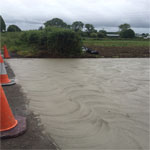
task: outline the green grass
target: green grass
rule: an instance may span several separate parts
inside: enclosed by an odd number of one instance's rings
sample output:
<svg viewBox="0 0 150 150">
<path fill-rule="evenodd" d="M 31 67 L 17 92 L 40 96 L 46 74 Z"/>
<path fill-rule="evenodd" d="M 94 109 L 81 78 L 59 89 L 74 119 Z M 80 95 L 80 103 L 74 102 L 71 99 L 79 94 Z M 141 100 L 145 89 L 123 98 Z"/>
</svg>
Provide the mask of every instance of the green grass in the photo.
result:
<svg viewBox="0 0 150 150">
<path fill-rule="evenodd" d="M 25 32 L 7 32 L 5 33 L 1 33 L 0 38 L 1 43 L 0 48 L 5 44 L 6 44 L 9 51 L 14 51 L 20 55 L 27 56 L 32 56 L 36 55 L 38 47 L 37 49 L 37 47 L 33 45 L 29 45 L 27 44 L 23 41 L 19 40 L 21 35 Z M 111 47 L 150 47 L 150 42 L 149 40 L 137 39 L 100 39 L 84 38 L 83 41 L 83 45 L 88 46 L 94 46 Z M 51 30 L 51 28 L 46 29 L 49 30 Z"/>
<path fill-rule="evenodd" d="M 111 47 L 149 47 L 150 45 L 150 41 L 148 40 L 132 39 L 133 40 L 126 39 L 128 40 L 122 39 L 117 39 L 119 40 L 115 39 L 116 40 L 110 39 L 104 39 L 100 40 L 90 39 L 85 39 L 84 41 L 83 39 L 83 44 L 87 46 L 96 46 Z"/>
<path fill-rule="evenodd" d="M 1 43 L 1 49 L 5 43 L 6 44 L 9 51 L 14 52 L 15 52 L 20 55 L 23 56 L 32 56 L 36 55 L 36 50 L 32 45 L 32 47 L 26 44 L 22 41 L 19 40 L 21 35 L 24 33 L 22 32 L 5 32 L 7 33 L 2 33 L 0 37 Z"/>
<path fill-rule="evenodd" d="M 52 55 L 54 55 L 69 57 L 77 55 L 80 55 L 81 51 L 82 42 L 80 37 L 71 30 L 59 28 L 45 28 L 45 29 L 41 31 L 37 30 L 24 31 L 20 32 L 11 32 L 1 33 L 1 38 L 0 36 L 1 42 L 1 47 L 6 44 L 9 51 L 17 53 L 18 55 L 25 56 L 33 56 L 41 54 L 41 52 L 49 53 Z"/>
<path fill-rule="evenodd" d="M 2 45 L 2 48 L 5 43 L 9 49 L 16 49 L 16 46 L 17 48 L 19 44 L 19 40 L 18 40 L 22 33 L 20 32 L 5 32 L 7 33 L 2 33 L 0 38 L 1 40 L 1 47 Z"/>
<path fill-rule="evenodd" d="M 22 32 L 5 32 L 7 33 L 2 33 L 0 38 L 1 42 L 1 46 L 2 48 L 4 44 L 6 44 L 10 51 L 14 51 L 25 50 L 25 51 L 29 49 L 33 49 L 33 46 L 32 48 L 30 47 L 26 44 L 24 44 L 24 42 L 19 40 L 21 35 L 24 33 Z"/>
</svg>

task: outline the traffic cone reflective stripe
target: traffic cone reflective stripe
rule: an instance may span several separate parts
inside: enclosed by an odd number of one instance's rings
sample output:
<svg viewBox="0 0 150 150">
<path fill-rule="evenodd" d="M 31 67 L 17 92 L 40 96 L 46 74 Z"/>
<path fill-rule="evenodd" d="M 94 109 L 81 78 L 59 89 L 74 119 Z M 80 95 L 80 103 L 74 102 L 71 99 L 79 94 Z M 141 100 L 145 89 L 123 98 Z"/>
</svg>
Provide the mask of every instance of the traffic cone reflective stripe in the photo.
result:
<svg viewBox="0 0 150 150">
<path fill-rule="evenodd" d="M 10 58 L 10 56 L 7 49 L 6 45 L 4 45 L 4 58 Z"/>
<path fill-rule="evenodd" d="M 15 119 L 10 108 L 6 97 L 2 87 L 1 86 L 0 84 L 0 131 L 5 131 L 9 130 L 13 128 L 17 125 L 18 121 L 16 120 Z"/>
<path fill-rule="evenodd" d="M 1 55 L 0 56 L 0 84 L 6 84 L 11 82 L 11 80 L 9 79 L 5 68 L 3 59 Z"/>
</svg>

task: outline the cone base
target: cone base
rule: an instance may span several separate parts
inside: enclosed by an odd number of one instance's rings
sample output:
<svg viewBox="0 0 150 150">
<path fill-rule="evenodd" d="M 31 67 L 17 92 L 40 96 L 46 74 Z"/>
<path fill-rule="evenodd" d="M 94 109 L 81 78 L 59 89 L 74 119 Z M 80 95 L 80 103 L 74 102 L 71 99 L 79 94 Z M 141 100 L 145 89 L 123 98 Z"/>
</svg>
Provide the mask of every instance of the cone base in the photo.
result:
<svg viewBox="0 0 150 150">
<path fill-rule="evenodd" d="M 18 136 L 22 134 L 26 131 L 27 128 L 26 123 L 26 118 L 24 117 L 19 116 L 15 116 L 15 118 L 18 122 L 17 126 L 16 126 L 13 128 L 9 130 L 0 132 L 0 138 L 2 139 L 13 138 Z"/>
<path fill-rule="evenodd" d="M 8 86 L 16 84 L 15 80 L 13 79 L 9 79 L 12 81 L 8 83 L 3 83 L 0 85 L 4 86 Z"/>
</svg>

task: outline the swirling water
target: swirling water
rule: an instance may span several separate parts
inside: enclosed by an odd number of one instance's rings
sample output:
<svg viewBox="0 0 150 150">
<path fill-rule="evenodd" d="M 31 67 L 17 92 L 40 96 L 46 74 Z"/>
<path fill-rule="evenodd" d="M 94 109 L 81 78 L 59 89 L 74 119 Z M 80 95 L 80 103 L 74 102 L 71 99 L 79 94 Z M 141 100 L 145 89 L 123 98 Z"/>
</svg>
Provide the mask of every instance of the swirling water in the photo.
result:
<svg viewBox="0 0 150 150">
<path fill-rule="evenodd" d="M 62 149 L 87 149 L 91 150 L 112 149 L 149 149 L 149 59 L 144 59 L 14 59 L 8 60 L 16 75 L 17 82 L 22 85 L 24 91 L 30 100 L 29 109 L 33 110 L 35 114 L 38 114 L 44 126 L 46 133 L 51 135 Z"/>
</svg>

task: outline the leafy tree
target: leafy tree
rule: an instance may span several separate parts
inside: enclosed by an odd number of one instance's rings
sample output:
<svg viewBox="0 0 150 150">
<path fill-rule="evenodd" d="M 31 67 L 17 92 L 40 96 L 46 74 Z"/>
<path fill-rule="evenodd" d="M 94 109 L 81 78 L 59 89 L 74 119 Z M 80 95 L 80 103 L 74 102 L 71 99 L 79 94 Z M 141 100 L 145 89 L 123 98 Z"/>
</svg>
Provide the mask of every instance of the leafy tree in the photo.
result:
<svg viewBox="0 0 150 150">
<path fill-rule="evenodd" d="M 0 16 L 0 32 L 5 32 L 6 30 L 6 25 L 1 15 Z"/>
<path fill-rule="evenodd" d="M 43 30 L 43 27 L 41 25 L 38 30 Z"/>
<path fill-rule="evenodd" d="M 120 37 L 125 38 L 134 38 L 135 36 L 135 32 L 131 29 L 126 29 L 128 30 L 124 30 L 120 32 Z"/>
<path fill-rule="evenodd" d="M 7 29 L 8 32 L 20 32 L 21 30 L 18 26 L 14 25 L 10 25 Z"/>
<path fill-rule="evenodd" d="M 142 33 L 142 35 L 141 33 L 142 37 L 146 37 L 150 34 L 146 33 Z"/>
<path fill-rule="evenodd" d="M 70 29 L 71 29 L 71 25 L 67 25 L 67 28 Z"/>
<path fill-rule="evenodd" d="M 81 54 L 81 48 L 82 44 L 80 36 L 74 32 L 69 30 L 66 30 L 62 31 L 57 31 L 50 33 L 48 33 L 47 46 L 48 44 L 48 51 L 52 54 L 50 55 L 58 56 L 62 56 L 66 57 L 70 56 L 73 57 Z"/>
<path fill-rule="evenodd" d="M 85 37 L 89 36 L 88 35 L 88 33 L 86 32 L 81 31 L 81 32 L 80 36 Z"/>
<path fill-rule="evenodd" d="M 121 24 L 119 27 L 120 31 L 119 35 L 120 33 L 120 37 L 125 38 L 134 38 L 135 36 L 135 32 L 131 29 L 130 28 L 131 26 L 129 24 L 125 23 L 126 24 Z"/>
<path fill-rule="evenodd" d="M 91 34 L 89 33 L 95 32 L 94 26 L 91 24 L 85 24 L 86 31 L 88 34 L 89 35 Z"/>
<path fill-rule="evenodd" d="M 95 38 L 97 37 L 97 33 L 94 33 L 94 32 L 90 34 L 90 37 Z"/>
<path fill-rule="evenodd" d="M 101 38 L 102 38 L 106 37 L 107 33 L 105 30 L 100 30 L 98 33 L 98 37 Z"/>
<path fill-rule="evenodd" d="M 80 29 L 80 32 L 83 28 L 84 24 L 80 21 L 75 21 L 77 22 L 73 22 L 72 27 L 73 30 L 75 31 L 79 31 Z"/>
<path fill-rule="evenodd" d="M 43 24 L 47 27 L 49 26 L 53 26 L 60 27 L 67 28 L 67 24 L 61 19 L 57 18 L 53 18 L 53 19 L 46 22 Z"/>
<path fill-rule="evenodd" d="M 99 32 L 95 29 L 92 31 L 95 33 Z"/>
<path fill-rule="evenodd" d="M 130 29 L 130 25 L 126 23 L 125 24 L 121 24 L 119 27 L 120 31 L 122 31 Z"/>
<path fill-rule="evenodd" d="M 39 33 L 35 31 L 31 31 L 30 33 L 29 31 L 28 39 L 28 43 L 31 44 L 35 44 L 39 42 Z"/>
</svg>

